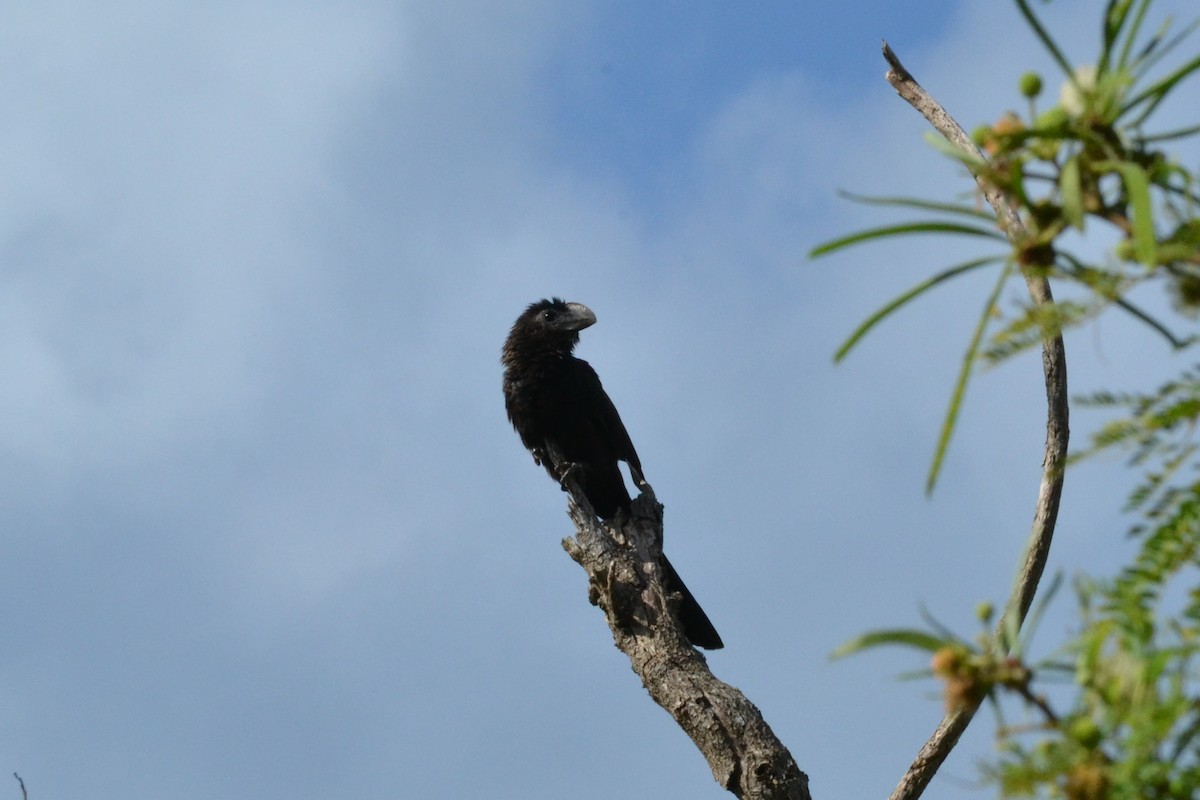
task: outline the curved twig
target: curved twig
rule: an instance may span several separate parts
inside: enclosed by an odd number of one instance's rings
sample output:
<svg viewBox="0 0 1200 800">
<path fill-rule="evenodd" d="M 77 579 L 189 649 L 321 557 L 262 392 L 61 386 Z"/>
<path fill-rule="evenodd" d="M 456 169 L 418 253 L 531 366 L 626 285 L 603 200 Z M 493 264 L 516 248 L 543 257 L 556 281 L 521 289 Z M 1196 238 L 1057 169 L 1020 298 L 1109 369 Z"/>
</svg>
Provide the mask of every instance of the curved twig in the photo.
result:
<svg viewBox="0 0 1200 800">
<path fill-rule="evenodd" d="M 1018 630 L 1030 607 L 1046 564 L 1059 508 L 1068 443 L 1068 404 L 1065 347 L 1060 333 L 1043 339 L 1043 365 L 1048 407 L 1043 469 L 1032 528 L 1022 562 L 999 630 Z M 949 712 L 919 752 L 892 794 L 889 800 L 912 800 L 920 796 L 974 716 L 976 706 Z M 883 54 L 890 67 L 886 77 L 898 94 L 924 116 L 943 137 L 965 152 L 983 157 L 966 132 L 917 82 L 903 66 L 885 41 L 883 45 Z M 976 180 L 986 200 L 996 212 L 1000 226 L 1015 247 L 1019 247 L 1028 234 L 1018 214 L 1016 204 L 1004 192 L 976 175 Z M 1026 270 L 1024 276 L 1032 301 L 1039 306 L 1054 303 L 1049 281 Z"/>
</svg>

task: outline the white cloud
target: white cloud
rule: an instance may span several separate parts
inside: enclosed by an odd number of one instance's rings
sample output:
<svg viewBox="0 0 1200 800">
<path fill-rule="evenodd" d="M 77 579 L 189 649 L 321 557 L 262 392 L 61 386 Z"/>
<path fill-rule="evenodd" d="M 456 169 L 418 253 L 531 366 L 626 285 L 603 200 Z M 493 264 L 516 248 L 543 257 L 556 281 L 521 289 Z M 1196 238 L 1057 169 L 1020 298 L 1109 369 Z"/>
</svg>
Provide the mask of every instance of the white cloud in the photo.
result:
<svg viewBox="0 0 1200 800">
<path fill-rule="evenodd" d="M 22 371 L 6 393 L 4 437 L 34 460 L 112 461 L 157 448 L 191 424 L 207 424 L 257 396 L 281 331 L 275 320 L 279 307 L 319 288 L 301 220 L 322 202 L 334 138 L 361 109 L 364 88 L 379 78 L 394 40 L 395 19 L 381 9 L 336 10 L 300 5 L 270 12 L 231 4 L 201 6 L 128 4 L 119 8 L 53 3 L 42 13 L 4 29 L 5 72 L 13 77 L 0 92 L 11 120 L 0 140 L 0 167 L 9 179 L 0 195 L 5 269 L 3 339 Z"/>
</svg>

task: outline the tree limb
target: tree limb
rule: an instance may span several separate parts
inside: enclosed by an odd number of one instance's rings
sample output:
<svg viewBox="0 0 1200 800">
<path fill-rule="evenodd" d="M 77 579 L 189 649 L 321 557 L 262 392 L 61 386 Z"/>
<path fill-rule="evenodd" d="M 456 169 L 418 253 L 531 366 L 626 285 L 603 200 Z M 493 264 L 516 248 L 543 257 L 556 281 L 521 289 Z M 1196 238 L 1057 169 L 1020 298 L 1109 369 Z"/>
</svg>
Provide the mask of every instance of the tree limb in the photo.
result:
<svg viewBox="0 0 1200 800">
<path fill-rule="evenodd" d="M 1043 366 L 1048 408 L 1043 470 L 1031 532 L 1005 613 L 1000 623 L 1000 630 L 1017 630 L 1026 617 L 1047 561 L 1059 507 L 1068 442 L 1068 405 L 1065 349 L 1060 333 L 1043 339 Z M 912 800 L 919 797 L 971 721 L 978 706 L 949 712 L 919 752 L 892 794 L 890 800 Z M 965 152 L 982 156 L 966 132 L 917 82 L 903 66 L 885 41 L 883 45 L 883 54 L 890 67 L 886 77 L 898 94 L 923 115 L 942 136 Z M 1017 211 L 1017 204 L 1001 190 L 977 175 L 976 180 L 986 200 L 995 211 L 1000 225 L 1016 249 L 1029 237 Z M 1029 293 L 1036 305 L 1048 305 L 1054 303 L 1049 281 L 1042 275 L 1023 269 Z"/>
<path fill-rule="evenodd" d="M 589 599 L 604 611 L 617 647 L 625 653 L 652 698 L 677 721 L 705 757 L 717 783 L 744 800 L 811 800 L 807 778 L 763 719 L 761 713 L 740 691 L 713 676 L 703 655 L 689 644 L 673 610 L 679 599 L 664 592 L 659 562 L 661 554 L 663 510 L 648 485 L 632 505 L 631 513 L 600 524 L 574 477 L 568 474 L 563 483 L 570 494 L 569 513 L 577 529 L 577 537 L 564 539 L 564 548 L 589 576 Z"/>
</svg>

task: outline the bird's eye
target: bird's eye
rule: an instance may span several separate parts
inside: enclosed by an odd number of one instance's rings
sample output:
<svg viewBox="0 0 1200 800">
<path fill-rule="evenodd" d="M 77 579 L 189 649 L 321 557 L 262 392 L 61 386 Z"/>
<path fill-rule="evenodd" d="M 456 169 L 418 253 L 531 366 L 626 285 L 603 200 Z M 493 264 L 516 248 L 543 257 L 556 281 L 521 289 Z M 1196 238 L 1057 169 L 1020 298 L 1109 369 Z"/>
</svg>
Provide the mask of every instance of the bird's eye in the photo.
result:
<svg viewBox="0 0 1200 800">
<path fill-rule="evenodd" d="M 549 322 L 553 322 L 556 318 L 557 314 L 554 310 L 550 309 L 543 311 L 542 317 L 545 321 Z"/>
</svg>

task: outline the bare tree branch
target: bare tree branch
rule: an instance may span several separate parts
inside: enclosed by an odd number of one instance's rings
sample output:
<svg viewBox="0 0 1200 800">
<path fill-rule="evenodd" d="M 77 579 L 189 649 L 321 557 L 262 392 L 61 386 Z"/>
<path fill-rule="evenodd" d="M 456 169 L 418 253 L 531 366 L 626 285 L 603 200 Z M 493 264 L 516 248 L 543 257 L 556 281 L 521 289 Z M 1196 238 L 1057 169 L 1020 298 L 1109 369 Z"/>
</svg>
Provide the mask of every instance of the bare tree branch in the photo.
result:
<svg viewBox="0 0 1200 800">
<path fill-rule="evenodd" d="M 1000 627 L 1017 630 L 1028 613 L 1046 564 L 1059 508 L 1068 440 L 1068 405 L 1065 349 L 1061 335 L 1056 333 L 1043 339 L 1043 367 L 1048 405 L 1047 428 L 1042 474 L 1032 528 L 1022 563 Z M 971 721 L 978 707 L 950 711 L 920 751 L 892 794 L 890 800 L 912 800 L 919 797 Z M 917 82 L 903 66 L 885 41 L 883 45 L 883 54 L 890 67 L 886 77 L 898 94 L 923 115 L 942 136 L 965 152 L 984 158 L 966 132 Z M 976 174 L 976 180 L 985 198 L 995 211 L 1001 227 L 1015 247 L 1020 248 L 1028 237 L 1014 201 L 1001 190 Z M 1031 297 L 1036 305 L 1048 305 L 1054 303 L 1049 281 L 1043 276 L 1024 269 L 1023 273 Z"/>
<path fill-rule="evenodd" d="M 717 783 L 744 800 L 810 800 L 807 777 L 763 719 L 761 713 L 740 691 L 713 676 L 703 655 L 688 643 L 673 611 L 679 597 L 665 594 L 659 564 L 662 549 L 663 509 L 647 484 L 629 513 L 601 525 L 573 476 L 568 474 L 563 483 L 572 496 L 568 511 L 577 529 L 577 537 L 563 540 L 564 549 L 588 572 L 590 600 L 604 611 L 618 648 L 624 652 L 652 698 L 677 721 L 705 757 Z"/>
</svg>

